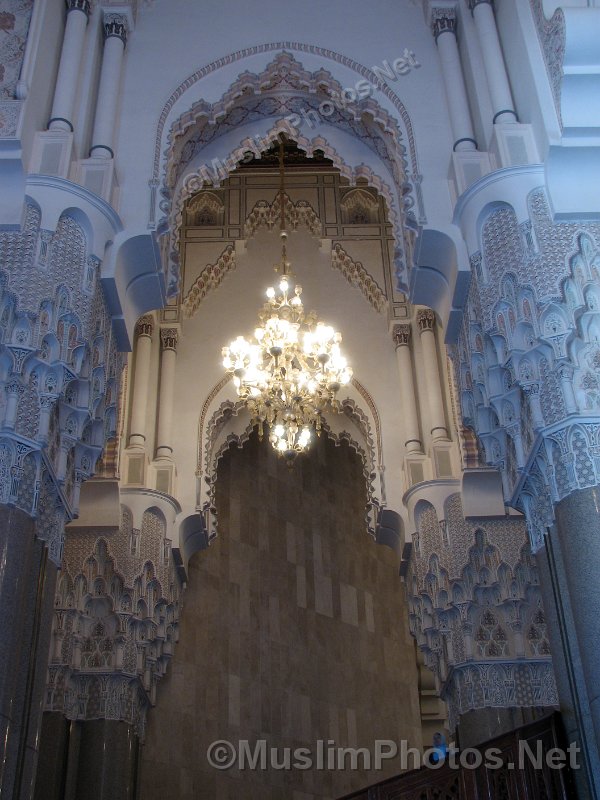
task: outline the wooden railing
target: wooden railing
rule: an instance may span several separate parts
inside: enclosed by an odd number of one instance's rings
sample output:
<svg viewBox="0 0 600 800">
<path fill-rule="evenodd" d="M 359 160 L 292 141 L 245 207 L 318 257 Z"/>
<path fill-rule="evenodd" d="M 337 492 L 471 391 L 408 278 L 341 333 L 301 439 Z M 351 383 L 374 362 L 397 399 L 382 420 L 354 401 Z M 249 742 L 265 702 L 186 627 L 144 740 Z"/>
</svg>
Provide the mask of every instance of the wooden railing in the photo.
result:
<svg viewBox="0 0 600 800">
<path fill-rule="evenodd" d="M 566 745 L 563 737 L 560 715 L 556 713 L 488 741 L 475 748 L 482 756 L 482 765 L 473 769 L 460 766 L 460 758 L 456 758 L 456 769 L 447 763 L 435 769 L 424 768 L 407 772 L 347 796 L 341 800 L 573 800 L 576 795 L 569 763 L 562 769 L 550 768 L 546 756 L 554 747 L 565 751 Z M 492 769 L 485 767 L 485 755 L 492 747 L 499 767 Z M 480 760 L 473 752 L 470 764 Z M 534 756 L 540 756 L 539 763 L 531 761 Z"/>
</svg>

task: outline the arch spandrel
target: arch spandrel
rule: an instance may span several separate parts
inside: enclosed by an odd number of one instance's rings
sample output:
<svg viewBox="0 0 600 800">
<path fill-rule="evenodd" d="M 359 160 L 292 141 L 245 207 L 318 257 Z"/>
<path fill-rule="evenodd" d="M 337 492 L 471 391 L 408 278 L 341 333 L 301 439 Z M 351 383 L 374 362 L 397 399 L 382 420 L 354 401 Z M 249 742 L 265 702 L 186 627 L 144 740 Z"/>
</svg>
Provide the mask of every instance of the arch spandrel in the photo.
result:
<svg viewBox="0 0 600 800">
<path fill-rule="evenodd" d="M 249 151 L 259 156 L 282 132 L 293 138 L 309 157 L 317 151 L 322 152 L 352 185 L 361 177 L 385 198 L 396 241 L 395 264 L 398 283 L 404 283 L 406 270 L 405 246 L 406 230 L 416 230 L 425 219 L 419 194 L 416 209 L 413 179 L 417 174 L 415 145 L 406 147 L 406 132 L 397 120 L 370 98 L 361 103 L 358 112 L 336 107 L 328 99 L 343 87 L 323 70 L 309 74 L 291 55 L 279 53 L 261 74 L 246 73 L 236 79 L 217 103 L 197 102 L 170 125 L 169 134 L 164 134 L 172 106 L 161 118 L 159 134 L 164 160 L 155 157 L 153 187 L 159 188 L 163 199 L 158 203 L 163 216 L 157 226 L 168 234 L 169 273 L 168 292 L 175 293 L 179 279 L 178 240 L 186 200 L 210 181 L 215 188 L 230 174 Z M 411 124 L 402 105 L 403 125 Z M 324 101 L 335 113 L 324 115 Z M 250 100 L 257 108 L 248 109 Z M 181 85 L 178 99 L 184 96 Z M 154 215 L 149 224 L 155 225 Z"/>
</svg>

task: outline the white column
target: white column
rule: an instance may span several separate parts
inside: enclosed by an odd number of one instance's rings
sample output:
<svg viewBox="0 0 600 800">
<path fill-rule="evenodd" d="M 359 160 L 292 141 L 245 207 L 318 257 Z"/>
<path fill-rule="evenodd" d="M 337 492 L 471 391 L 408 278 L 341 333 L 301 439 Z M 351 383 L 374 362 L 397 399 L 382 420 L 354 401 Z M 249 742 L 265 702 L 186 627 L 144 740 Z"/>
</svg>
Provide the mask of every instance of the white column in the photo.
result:
<svg viewBox="0 0 600 800">
<path fill-rule="evenodd" d="M 492 101 L 494 115 L 493 122 L 517 122 L 517 116 L 515 111 L 504 59 L 500 43 L 492 4 L 492 0 L 469 0 L 482 52 L 485 71 Z"/>
<path fill-rule="evenodd" d="M 156 458 L 172 458 L 172 428 L 176 359 L 176 350 L 178 339 L 178 330 L 173 328 L 164 328 L 160 330 L 161 342 L 160 388 Z"/>
<path fill-rule="evenodd" d="M 87 24 L 90 11 L 90 5 L 89 0 L 68 0 L 68 9 L 60 61 L 51 115 L 48 127 L 51 130 L 73 131 L 72 117 L 83 52 Z"/>
<path fill-rule="evenodd" d="M 144 448 L 145 444 L 146 418 L 152 339 L 154 325 L 151 316 L 145 316 L 140 319 L 136 327 L 137 338 L 136 343 L 136 358 L 132 397 L 130 431 L 128 446 Z"/>
<path fill-rule="evenodd" d="M 432 28 L 440 56 L 442 72 L 448 104 L 454 141 L 453 151 L 477 150 L 477 145 L 474 135 L 456 36 L 456 15 L 454 10 L 445 8 L 433 8 Z"/>
<path fill-rule="evenodd" d="M 121 73 L 127 34 L 126 19 L 121 15 L 107 15 L 104 26 L 105 41 L 104 46 L 100 79 L 90 154 L 96 157 L 114 158 L 113 141 L 121 78 Z"/>
<path fill-rule="evenodd" d="M 7 395 L 7 399 L 5 408 L 4 423 L 4 427 L 11 429 L 15 429 L 19 400 L 25 390 L 16 378 L 7 384 L 5 388 Z"/>
<path fill-rule="evenodd" d="M 412 358 L 410 346 L 411 327 L 409 323 L 394 326 L 393 335 L 396 346 L 396 353 L 400 377 L 400 391 L 401 413 L 404 422 L 406 438 L 405 445 L 407 453 L 422 452 L 422 443 L 420 437 L 419 419 L 417 406 L 412 367 Z"/>
<path fill-rule="evenodd" d="M 445 420 L 444 406 L 438 361 L 437 345 L 434 331 L 435 315 L 430 309 L 420 309 L 417 315 L 417 320 L 420 332 L 423 358 L 423 366 L 430 413 L 432 441 L 448 440 L 448 433 Z"/>
</svg>

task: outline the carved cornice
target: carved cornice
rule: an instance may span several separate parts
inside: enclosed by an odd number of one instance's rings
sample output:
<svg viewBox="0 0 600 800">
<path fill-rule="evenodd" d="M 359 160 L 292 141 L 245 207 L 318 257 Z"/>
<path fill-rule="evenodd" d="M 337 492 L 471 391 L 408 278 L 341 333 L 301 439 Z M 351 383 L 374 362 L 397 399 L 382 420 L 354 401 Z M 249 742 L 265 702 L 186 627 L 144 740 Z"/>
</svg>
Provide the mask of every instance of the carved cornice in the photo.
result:
<svg viewBox="0 0 600 800">
<path fill-rule="evenodd" d="M 182 303 L 182 307 L 186 316 L 191 318 L 197 311 L 200 304 L 210 291 L 218 287 L 229 272 L 235 269 L 236 265 L 235 252 L 235 247 L 230 243 L 221 254 L 215 264 L 210 264 L 205 267 L 190 288 Z"/>
<path fill-rule="evenodd" d="M 333 247 L 332 254 L 332 266 L 340 271 L 348 281 L 354 286 L 358 287 L 369 302 L 380 313 L 385 307 L 387 303 L 387 299 L 383 291 L 367 271 L 361 262 L 355 261 L 350 256 L 338 241 Z"/>
<path fill-rule="evenodd" d="M 284 203 L 289 226 L 293 230 L 297 229 L 300 224 L 307 227 L 314 237 L 323 238 L 323 226 L 317 214 L 308 201 L 302 200 L 294 203 L 289 196 L 284 194 Z M 280 200 L 279 194 L 271 204 L 263 200 L 257 202 L 248 215 L 244 224 L 244 230 L 246 238 L 253 236 L 259 228 L 265 226 L 271 229 L 278 224 L 280 216 Z"/>
</svg>

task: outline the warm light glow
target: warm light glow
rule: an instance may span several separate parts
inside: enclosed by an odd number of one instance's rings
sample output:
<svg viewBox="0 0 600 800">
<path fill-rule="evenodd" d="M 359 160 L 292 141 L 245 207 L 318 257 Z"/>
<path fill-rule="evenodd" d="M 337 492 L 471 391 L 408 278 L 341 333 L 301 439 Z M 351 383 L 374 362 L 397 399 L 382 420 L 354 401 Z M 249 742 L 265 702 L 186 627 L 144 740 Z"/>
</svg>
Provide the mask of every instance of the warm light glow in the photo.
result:
<svg viewBox="0 0 600 800">
<path fill-rule="evenodd" d="M 291 284 L 286 245 L 288 235 L 285 228 L 284 145 L 283 138 L 279 145 L 280 193 L 282 255 L 280 266 L 275 268 L 282 273 L 278 288 L 270 287 L 265 291 L 267 300 L 259 314 L 259 323 L 250 342 L 240 336 L 222 350 L 223 366 L 232 376 L 239 396 L 245 403 L 262 438 L 265 424 L 269 427 L 269 438 L 276 451 L 292 464 L 296 455 L 309 447 L 313 429 L 319 436 L 324 411 L 341 411 L 336 395 L 341 386 L 348 383 L 352 376 L 352 370 L 340 352 L 341 334 L 317 319 L 314 312 L 305 315 L 301 299 L 302 287 Z"/>
<path fill-rule="evenodd" d="M 240 336 L 223 349 L 223 367 L 233 375 L 238 395 L 244 400 L 261 434 L 265 423 L 269 428 L 269 437 L 273 447 L 291 463 L 297 453 L 304 450 L 310 445 L 313 430 L 320 434 L 323 413 L 327 411 L 340 411 L 336 396 L 340 388 L 351 380 L 352 371 L 340 350 L 341 335 L 330 326 L 317 320 L 315 313 L 305 314 L 301 298 L 302 288 L 291 284 L 289 277 L 282 277 L 277 292 L 272 286 L 266 291 L 267 301 L 259 314 L 260 322 L 249 341 Z"/>
</svg>

